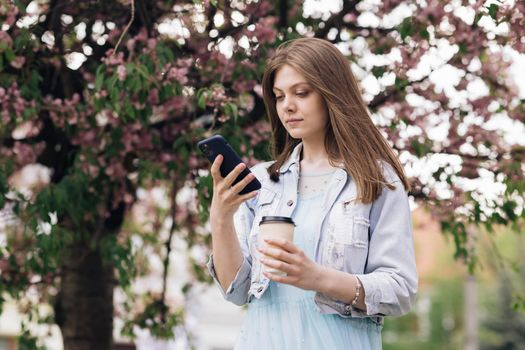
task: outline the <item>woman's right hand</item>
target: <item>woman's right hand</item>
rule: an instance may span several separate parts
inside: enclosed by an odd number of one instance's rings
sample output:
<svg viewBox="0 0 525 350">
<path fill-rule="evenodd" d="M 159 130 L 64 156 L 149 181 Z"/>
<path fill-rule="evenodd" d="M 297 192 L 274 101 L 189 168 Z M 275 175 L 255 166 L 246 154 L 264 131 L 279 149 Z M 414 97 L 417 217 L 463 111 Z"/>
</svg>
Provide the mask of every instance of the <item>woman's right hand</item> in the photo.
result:
<svg viewBox="0 0 525 350">
<path fill-rule="evenodd" d="M 222 177 L 220 173 L 220 167 L 223 161 L 223 155 L 218 155 L 215 159 L 211 167 L 211 173 L 213 180 L 213 194 L 210 211 L 210 218 L 225 218 L 234 214 L 242 203 L 245 201 L 255 197 L 258 191 L 253 191 L 247 194 L 239 195 L 239 192 L 247 186 L 256 176 L 252 173 L 250 174 L 233 186 L 232 185 L 235 180 L 244 169 L 247 166 L 243 163 L 236 166 L 226 177 Z"/>
</svg>

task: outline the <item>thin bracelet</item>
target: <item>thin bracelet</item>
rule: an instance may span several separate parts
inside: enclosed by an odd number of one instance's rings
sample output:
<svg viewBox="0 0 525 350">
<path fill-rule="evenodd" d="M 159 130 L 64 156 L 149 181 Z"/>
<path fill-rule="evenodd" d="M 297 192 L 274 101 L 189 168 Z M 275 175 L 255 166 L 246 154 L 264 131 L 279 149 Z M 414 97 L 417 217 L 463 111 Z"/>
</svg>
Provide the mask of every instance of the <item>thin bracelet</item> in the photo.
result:
<svg viewBox="0 0 525 350">
<path fill-rule="evenodd" d="M 355 297 L 351 303 L 352 308 L 356 308 L 356 305 L 360 294 L 361 286 L 360 280 L 354 274 L 354 276 L 356 280 L 356 286 Z"/>
</svg>

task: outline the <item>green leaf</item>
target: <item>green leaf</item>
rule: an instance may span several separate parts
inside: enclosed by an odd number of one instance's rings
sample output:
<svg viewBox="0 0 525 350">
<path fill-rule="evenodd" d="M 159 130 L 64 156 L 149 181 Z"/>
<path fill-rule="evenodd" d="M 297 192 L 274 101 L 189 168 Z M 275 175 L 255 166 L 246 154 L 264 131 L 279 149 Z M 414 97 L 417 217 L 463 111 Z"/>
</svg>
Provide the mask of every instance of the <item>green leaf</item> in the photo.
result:
<svg viewBox="0 0 525 350">
<path fill-rule="evenodd" d="M 423 39 L 428 40 L 430 39 L 430 35 L 427 29 L 425 27 L 424 29 L 420 31 L 420 35 Z"/>
<path fill-rule="evenodd" d="M 100 91 L 104 81 L 104 72 L 105 66 L 103 65 L 101 65 L 97 68 L 96 72 L 95 89 L 96 91 Z"/>
<path fill-rule="evenodd" d="M 234 118 L 235 122 L 238 116 L 238 106 L 232 103 L 226 103 L 223 108 L 224 108 L 224 113 L 229 116 Z"/>
<path fill-rule="evenodd" d="M 412 35 L 414 33 L 415 29 L 412 23 L 412 18 L 408 17 L 403 20 L 403 21 L 398 27 L 398 29 L 397 29 L 401 36 L 402 40 L 404 40 L 408 37 Z"/>
<path fill-rule="evenodd" d="M 204 109 L 206 108 L 206 105 L 208 93 L 208 89 L 202 88 L 204 89 L 200 89 L 197 93 L 197 104 L 199 108 Z"/>
<path fill-rule="evenodd" d="M 372 69 L 372 74 L 377 78 L 379 78 L 383 76 L 386 71 L 385 66 L 374 66 Z"/>
<path fill-rule="evenodd" d="M 413 140 L 411 144 L 417 157 L 421 157 L 430 152 L 430 147 L 427 145 L 423 143 L 418 142 L 417 140 Z"/>
<path fill-rule="evenodd" d="M 12 50 L 8 48 L 5 52 L 5 56 L 8 62 L 14 61 L 16 58 L 16 56 Z"/>
<path fill-rule="evenodd" d="M 499 5 L 493 3 L 493 4 L 490 5 L 488 9 L 490 17 L 494 20 L 497 21 L 497 13 L 499 9 Z"/>
<path fill-rule="evenodd" d="M 475 18 L 473 24 L 476 25 L 477 25 L 481 18 L 484 16 L 483 13 L 477 13 L 475 16 Z"/>
<path fill-rule="evenodd" d="M 396 89 L 400 91 L 405 89 L 404 88 L 408 85 L 409 85 L 409 81 L 406 79 L 404 79 L 397 77 L 395 79 L 395 85 Z"/>
<path fill-rule="evenodd" d="M 460 43 L 458 44 L 459 48 L 459 53 L 463 54 L 464 55 L 468 53 L 467 46 L 466 47 L 465 43 Z"/>
</svg>

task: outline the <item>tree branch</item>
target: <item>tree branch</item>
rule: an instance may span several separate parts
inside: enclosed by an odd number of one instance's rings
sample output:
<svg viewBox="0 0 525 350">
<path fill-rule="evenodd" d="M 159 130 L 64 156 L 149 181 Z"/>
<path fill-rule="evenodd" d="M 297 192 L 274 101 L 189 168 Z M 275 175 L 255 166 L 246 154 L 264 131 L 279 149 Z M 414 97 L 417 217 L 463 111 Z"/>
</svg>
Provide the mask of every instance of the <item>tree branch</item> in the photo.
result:
<svg viewBox="0 0 525 350">
<path fill-rule="evenodd" d="M 343 19 L 345 15 L 356 10 L 356 7 L 360 0 L 355 1 L 343 1 L 343 7 L 341 11 L 331 16 L 328 20 L 324 22 L 324 27 L 319 29 L 315 32 L 314 36 L 318 38 L 325 38 L 332 27 L 341 28 L 342 22 L 343 24 Z"/>
<path fill-rule="evenodd" d="M 170 201 L 171 202 L 170 215 L 172 221 L 169 233 L 169 236 L 165 243 L 166 253 L 163 263 L 164 270 L 163 273 L 163 280 L 161 298 L 161 305 L 163 306 L 161 310 L 161 318 L 162 322 L 166 322 L 166 314 L 167 308 L 165 307 L 166 303 L 166 298 L 167 284 L 168 274 L 170 259 L 171 247 L 171 243 L 177 227 L 176 218 L 176 197 L 178 190 L 178 181 L 174 179 L 172 186 L 171 196 Z"/>
<path fill-rule="evenodd" d="M 288 4 L 287 0 L 280 0 L 279 3 L 279 18 L 278 27 L 282 29 L 284 28 L 284 29 L 288 27 Z"/>
</svg>

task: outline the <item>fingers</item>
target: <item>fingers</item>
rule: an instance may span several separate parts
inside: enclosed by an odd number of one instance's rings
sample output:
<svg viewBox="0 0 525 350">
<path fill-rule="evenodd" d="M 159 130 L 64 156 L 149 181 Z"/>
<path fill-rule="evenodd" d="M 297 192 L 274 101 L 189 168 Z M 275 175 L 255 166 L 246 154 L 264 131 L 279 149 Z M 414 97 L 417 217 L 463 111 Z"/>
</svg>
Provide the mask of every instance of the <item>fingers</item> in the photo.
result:
<svg viewBox="0 0 525 350">
<path fill-rule="evenodd" d="M 300 253 L 301 251 L 299 248 L 290 241 L 286 239 L 282 238 L 265 238 L 264 240 L 268 245 L 272 245 L 290 253 Z"/>
<path fill-rule="evenodd" d="M 275 282 L 287 284 L 292 284 L 292 282 L 291 278 L 287 276 L 283 276 L 272 273 L 271 272 L 263 271 L 263 273 L 266 277 Z"/>
<path fill-rule="evenodd" d="M 239 163 L 224 179 L 224 184 L 227 188 L 231 187 L 231 186 L 235 180 L 241 173 L 246 167 L 247 166 L 243 163 Z"/>
<path fill-rule="evenodd" d="M 287 251 L 276 247 L 274 246 L 268 245 L 258 249 L 260 253 L 268 257 L 279 260 L 280 261 L 288 263 L 295 263 L 296 261 L 295 257 Z"/>
<path fill-rule="evenodd" d="M 219 154 L 215 159 L 210 169 L 211 174 L 214 181 L 217 181 L 221 179 L 220 168 L 220 167 L 222 164 L 223 160 L 223 156 Z"/>
<path fill-rule="evenodd" d="M 268 258 L 261 258 L 260 260 L 263 265 L 267 268 L 275 269 L 284 272 L 288 274 L 292 269 L 293 271 L 292 265 L 289 264 L 284 262 Z M 272 272 L 267 270 L 267 269 L 263 269 L 270 273 L 274 273 Z"/>
<path fill-rule="evenodd" d="M 238 195 L 238 199 L 239 203 L 241 203 L 253 198 L 257 196 L 258 192 L 257 190 L 255 191 L 253 191 L 246 194 L 240 195 Z"/>
<path fill-rule="evenodd" d="M 246 164 L 242 163 L 238 164 L 230 173 L 223 178 L 220 172 L 220 168 L 223 162 L 224 157 L 220 153 L 215 159 L 210 169 L 210 172 L 215 183 L 219 183 L 222 179 L 223 185 L 223 189 L 229 189 L 235 180 L 241 173 L 246 167 Z M 244 186 L 240 189 L 244 188 Z"/>
<path fill-rule="evenodd" d="M 300 279 L 297 277 L 298 269 L 292 265 L 282 262 L 271 259 L 261 259 L 261 263 L 266 267 L 278 270 L 284 272 L 285 276 L 271 272 L 263 268 L 263 274 L 270 279 L 276 282 L 291 284 L 295 283 Z"/>
<path fill-rule="evenodd" d="M 250 173 L 235 185 L 231 188 L 234 193 L 238 193 L 244 189 L 255 177 L 256 176 L 252 173 Z"/>
</svg>

